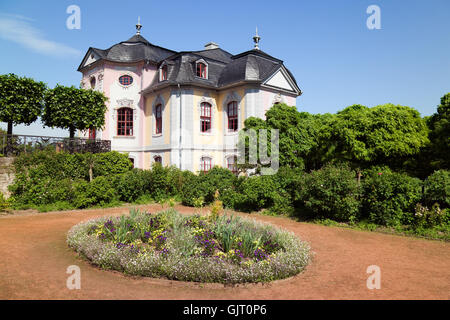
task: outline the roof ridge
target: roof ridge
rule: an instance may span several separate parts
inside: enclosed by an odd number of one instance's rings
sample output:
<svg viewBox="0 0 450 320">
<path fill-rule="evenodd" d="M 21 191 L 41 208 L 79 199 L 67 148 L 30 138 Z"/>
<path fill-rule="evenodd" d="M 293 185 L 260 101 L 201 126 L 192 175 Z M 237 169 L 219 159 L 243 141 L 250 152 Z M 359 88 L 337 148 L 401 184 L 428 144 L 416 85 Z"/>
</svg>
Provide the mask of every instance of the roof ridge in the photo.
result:
<svg viewBox="0 0 450 320">
<path fill-rule="evenodd" d="M 233 56 L 231 58 L 234 60 L 240 58 L 244 56 L 253 55 L 258 56 L 262 58 L 264 58 L 268 60 L 273 60 L 278 62 L 283 63 L 283 60 L 281 60 L 272 56 L 261 50 L 258 50 L 252 49 Z"/>
</svg>

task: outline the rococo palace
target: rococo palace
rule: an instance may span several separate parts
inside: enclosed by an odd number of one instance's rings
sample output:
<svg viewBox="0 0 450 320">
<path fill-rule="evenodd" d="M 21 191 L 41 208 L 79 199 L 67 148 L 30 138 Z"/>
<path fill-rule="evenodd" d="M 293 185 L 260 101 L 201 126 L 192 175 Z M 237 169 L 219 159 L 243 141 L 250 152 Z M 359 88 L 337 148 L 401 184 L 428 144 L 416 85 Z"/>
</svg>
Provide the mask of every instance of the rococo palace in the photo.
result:
<svg viewBox="0 0 450 320">
<path fill-rule="evenodd" d="M 103 92 L 108 98 L 103 130 L 80 132 L 79 136 L 110 140 L 112 150 L 127 153 L 136 168 L 149 169 L 154 162 L 159 162 L 163 165 L 173 165 L 183 170 L 206 171 L 216 165 L 234 170 L 236 161 L 238 132 L 249 116 L 265 118 L 265 113 L 274 103 L 284 103 L 295 106 L 297 97 L 302 93 L 293 75 L 280 60 L 260 50 L 258 32 L 253 38 L 255 46 L 251 50 L 235 55 L 224 50 L 212 42 L 206 44 L 202 50 L 177 52 L 152 44 L 141 35 L 142 25 L 138 22 L 135 35 L 105 50 L 91 47 L 87 51 L 78 69 L 82 74 L 81 86 Z"/>
</svg>

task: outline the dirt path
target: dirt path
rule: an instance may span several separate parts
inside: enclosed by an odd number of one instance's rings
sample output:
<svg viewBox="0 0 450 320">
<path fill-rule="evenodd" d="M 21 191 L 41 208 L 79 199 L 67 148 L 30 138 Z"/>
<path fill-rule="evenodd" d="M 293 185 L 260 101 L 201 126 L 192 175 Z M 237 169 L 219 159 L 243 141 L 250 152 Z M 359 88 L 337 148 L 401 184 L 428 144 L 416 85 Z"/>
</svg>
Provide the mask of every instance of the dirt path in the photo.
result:
<svg viewBox="0 0 450 320">
<path fill-rule="evenodd" d="M 157 279 L 129 277 L 116 272 L 100 270 L 78 257 L 66 244 L 66 232 L 77 223 L 97 216 L 128 213 L 129 208 L 121 208 L 11 215 L 0 217 L 0 299 L 231 299 L 450 299 L 450 243 L 374 233 L 295 222 L 284 217 L 271 217 L 253 214 L 251 217 L 283 227 L 296 233 L 300 238 L 309 242 L 315 254 L 312 262 L 303 273 L 293 278 L 264 285 L 244 285 L 229 287 L 217 284 L 204 285 Z M 381 267 L 381 290 L 369 290 L 366 286 L 366 270 L 371 264 Z M 78 265 L 81 269 L 81 290 L 69 290 L 66 286 L 67 277 L 66 270 L 69 265 Z M 140 206 L 154 212 L 160 209 L 159 205 Z M 177 210 L 189 214 L 194 209 L 179 206 Z"/>
</svg>

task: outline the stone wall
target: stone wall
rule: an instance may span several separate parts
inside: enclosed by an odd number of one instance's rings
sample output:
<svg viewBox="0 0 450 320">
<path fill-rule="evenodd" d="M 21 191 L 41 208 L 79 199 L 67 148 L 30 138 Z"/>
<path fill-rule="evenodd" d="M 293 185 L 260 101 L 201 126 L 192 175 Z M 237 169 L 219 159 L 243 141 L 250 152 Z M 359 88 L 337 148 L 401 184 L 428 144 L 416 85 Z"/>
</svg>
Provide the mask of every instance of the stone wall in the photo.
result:
<svg viewBox="0 0 450 320">
<path fill-rule="evenodd" d="M 14 158 L 4 157 L 0 157 L 0 192 L 1 192 L 7 197 L 9 196 L 8 187 L 9 185 L 13 183 L 15 177 L 13 164 Z"/>
</svg>

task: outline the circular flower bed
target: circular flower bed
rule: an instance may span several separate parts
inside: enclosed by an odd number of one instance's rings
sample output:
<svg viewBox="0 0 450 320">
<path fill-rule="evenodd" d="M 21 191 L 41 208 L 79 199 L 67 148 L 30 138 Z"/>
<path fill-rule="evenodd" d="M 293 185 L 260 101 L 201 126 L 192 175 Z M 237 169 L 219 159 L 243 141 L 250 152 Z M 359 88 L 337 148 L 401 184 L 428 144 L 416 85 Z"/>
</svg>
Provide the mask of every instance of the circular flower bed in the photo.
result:
<svg viewBox="0 0 450 320">
<path fill-rule="evenodd" d="M 68 244 L 91 262 L 103 268 L 121 271 L 128 274 L 152 277 L 164 277 L 169 279 L 187 281 L 228 283 L 265 282 L 290 277 L 302 271 L 309 261 L 309 245 L 299 239 L 291 233 L 271 226 L 239 217 L 223 215 L 219 217 L 194 215 L 184 216 L 171 209 L 155 214 L 132 210 L 129 216 L 99 218 L 75 225 L 69 232 L 67 239 Z"/>
</svg>

